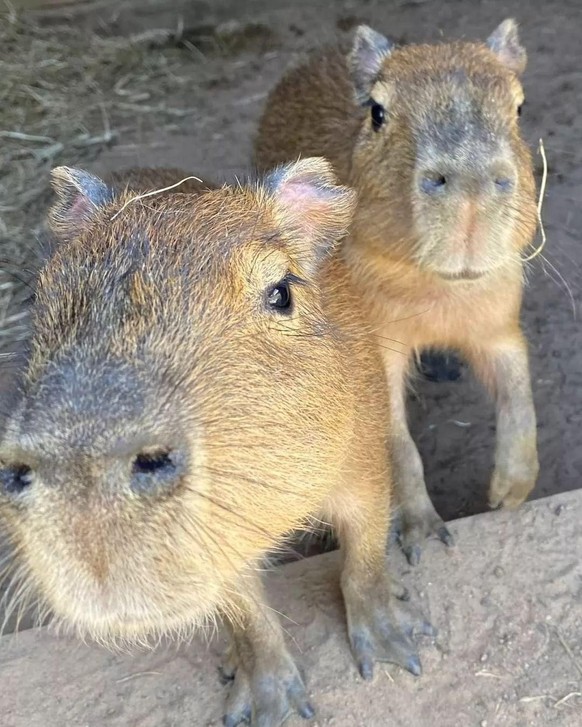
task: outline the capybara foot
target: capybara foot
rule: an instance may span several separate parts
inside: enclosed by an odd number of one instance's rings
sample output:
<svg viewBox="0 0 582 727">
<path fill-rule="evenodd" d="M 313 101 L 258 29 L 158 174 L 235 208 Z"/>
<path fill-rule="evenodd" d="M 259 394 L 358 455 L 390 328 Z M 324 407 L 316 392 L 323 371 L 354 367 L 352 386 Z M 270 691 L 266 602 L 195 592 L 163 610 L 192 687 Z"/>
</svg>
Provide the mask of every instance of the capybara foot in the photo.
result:
<svg viewBox="0 0 582 727">
<path fill-rule="evenodd" d="M 509 509 L 514 509 L 518 507 L 525 501 L 535 485 L 537 474 L 537 469 L 536 473 L 531 477 L 521 479 L 505 477 L 497 472 L 494 473 L 491 484 L 489 498 L 490 507 L 494 509 L 501 507 Z"/>
<path fill-rule="evenodd" d="M 436 633 L 432 625 L 420 617 L 413 615 L 410 609 L 400 604 L 396 605 L 390 595 L 392 589 L 387 578 L 385 582 L 378 584 L 371 593 L 365 588 L 344 588 L 344 596 L 348 618 L 348 628 L 351 647 L 360 675 L 367 680 L 373 678 L 375 662 L 388 662 L 398 665 L 416 676 L 421 674 L 421 663 L 413 637 L 416 633 L 433 637 Z"/>
<path fill-rule="evenodd" d="M 454 546 L 454 538 L 443 521 L 431 505 L 430 509 L 418 510 L 401 510 L 396 517 L 394 526 L 399 544 L 410 565 L 417 565 L 420 561 L 422 546 L 427 538 L 436 537 L 448 547 Z"/>
<path fill-rule="evenodd" d="M 223 724 L 227 727 L 235 727 L 242 724 L 248 724 L 252 727 L 280 727 L 294 712 L 304 719 L 311 719 L 315 713 L 308 699 L 303 680 L 296 666 L 290 657 L 284 657 L 276 665 L 257 663 L 250 673 L 242 664 L 236 671 L 227 701 Z"/>
</svg>

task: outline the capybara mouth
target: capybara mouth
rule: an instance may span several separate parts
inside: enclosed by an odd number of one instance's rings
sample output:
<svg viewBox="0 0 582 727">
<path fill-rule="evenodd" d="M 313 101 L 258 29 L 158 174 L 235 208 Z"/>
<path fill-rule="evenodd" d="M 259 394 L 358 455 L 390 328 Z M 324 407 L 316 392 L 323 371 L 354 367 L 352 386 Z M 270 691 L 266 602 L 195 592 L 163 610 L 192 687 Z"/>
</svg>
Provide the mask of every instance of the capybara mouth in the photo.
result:
<svg viewBox="0 0 582 727">
<path fill-rule="evenodd" d="M 472 281 L 480 279 L 486 275 L 486 271 L 480 271 L 470 270 L 466 269 L 455 273 L 443 272 L 438 273 L 440 277 L 448 281 Z"/>
</svg>

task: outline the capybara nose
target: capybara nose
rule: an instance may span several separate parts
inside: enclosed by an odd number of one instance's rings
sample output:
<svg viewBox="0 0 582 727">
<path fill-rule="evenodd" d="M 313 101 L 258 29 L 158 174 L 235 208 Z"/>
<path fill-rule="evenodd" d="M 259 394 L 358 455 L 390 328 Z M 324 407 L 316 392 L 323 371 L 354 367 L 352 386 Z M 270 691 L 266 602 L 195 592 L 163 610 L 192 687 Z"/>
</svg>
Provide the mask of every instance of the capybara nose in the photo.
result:
<svg viewBox="0 0 582 727">
<path fill-rule="evenodd" d="M 497 193 L 508 194 L 514 190 L 517 176 L 515 168 L 511 163 L 500 160 L 496 160 L 483 164 L 467 163 L 457 168 L 454 164 L 442 169 L 432 167 L 422 170 L 419 176 L 419 186 L 422 193 L 431 196 L 440 196 L 458 191 L 472 190 L 476 193 Z"/>
</svg>

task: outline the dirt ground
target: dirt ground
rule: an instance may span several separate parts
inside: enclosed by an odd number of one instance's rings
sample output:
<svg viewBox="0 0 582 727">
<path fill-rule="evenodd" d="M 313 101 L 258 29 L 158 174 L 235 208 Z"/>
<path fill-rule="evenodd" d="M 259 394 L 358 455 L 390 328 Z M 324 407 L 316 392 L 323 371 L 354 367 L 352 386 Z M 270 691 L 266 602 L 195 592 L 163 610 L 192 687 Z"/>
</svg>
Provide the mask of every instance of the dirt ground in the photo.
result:
<svg viewBox="0 0 582 727">
<path fill-rule="evenodd" d="M 143 100 L 143 84 L 132 99 L 131 79 L 124 85 L 124 67 L 113 68 L 116 95 L 110 105 L 109 135 L 101 134 L 103 121 L 99 117 L 87 121 L 91 147 L 70 146 L 53 156 L 53 164 L 74 162 L 100 172 L 129 165 L 173 165 L 212 179 L 230 179 L 248 169 L 253 132 L 267 93 L 284 71 L 306 51 L 335 37 L 344 37 L 362 20 L 397 38 L 410 41 L 443 37 L 485 37 L 506 16 L 517 17 L 529 56 L 523 126 L 533 148 L 542 137 L 550 166 L 543 215 L 548 241 L 543 253 L 530 264 L 523 319 L 530 343 L 534 393 L 539 422 L 541 473 L 534 497 L 577 488 L 582 464 L 580 385 L 582 378 L 582 333 L 578 324 L 582 215 L 582 65 L 580 34 L 582 8 L 576 0 L 518 0 L 509 2 L 461 0 L 326 2 L 298 0 L 203 1 L 151 2 L 87 3 L 87 12 L 68 13 L 70 24 L 137 46 L 150 65 L 168 61 L 172 76 Z M 449 384 L 417 381 L 411 409 L 412 430 L 424 458 L 428 484 L 437 509 L 446 520 L 483 511 L 493 452 L 494 422 L 492 406 L 466 371 L 461 381 Z M 24 228 L 36 226 L 47 203 L 44 196 L 25 206 Z M 62 22 L 63 10 L 41 13 L 41 22 L 57 28 Z M 12 183 L 10 164 L 0 174 L 5 190 Z M 10 139 L 1 141 L 15 150 L 31 143 Z M 115 112 L 125 108 L 122 127 L 116 127 Z M 40 168 L 38 179 L 47 180 L 48 164 Z M 74 108 L 75 94 L 72 88 L 70 102 Z"/>
</svg>

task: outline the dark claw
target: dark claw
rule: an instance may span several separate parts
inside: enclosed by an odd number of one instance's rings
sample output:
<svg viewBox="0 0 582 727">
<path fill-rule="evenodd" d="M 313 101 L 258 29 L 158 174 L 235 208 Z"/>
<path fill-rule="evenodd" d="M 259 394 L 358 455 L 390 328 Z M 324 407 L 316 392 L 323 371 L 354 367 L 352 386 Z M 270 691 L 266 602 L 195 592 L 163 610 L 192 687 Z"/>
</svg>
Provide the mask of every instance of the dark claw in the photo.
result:
<svg viewBox="0 0 582 727">
<path fill-rule="evenodd" d="M 423 621 L 421 625 L 420 634 L 430 637 L 436 637 L 438 632 L 436 628 L 433 625 L 426 621 Z"/>
<path fill-rule="evenodd" d="M 234 671 L 230 672 L 224 666 L 219 666 L 217 671 L 218 671 L 219 680 L 223 686 L 230 684 L 234 679 L 235 675 Z"/>
<path fill-rule="evenodd" d="M 438 631 L 430 623 L 426 621 L 422 621 L 421 623 L 415 626 L 407 626 L 403 628 L 404 632 L 408 637 L 412 638 L 413 636 L 420 635 L 431 637 L 436 637 Z"/>
<path fill-rule="evenodd" d="M 289 688 L 289 697 L 300 717 L 307 720 L 312 719 L 315 715 L 315 711 L 312 705 L 307 700 L 307 696 L 305 692 L 305 688 L 302 679 L 297 678 Z"/>
<path fill-rule="evenodd" d="M 315 711 L 311 704 L 307 702 L 297 708 L 298 713 L 303 719 L 307 720 L 312 719 L 315 715 Z"/>
<path fill-rule="evenodd" d="M 361 660 L 358 666 L 360 675 L 364 680 L 368 681 L 372 680 L 374 668 L 373 667 L 373 662 L 366 658 Z"/>
<path fill-rule="evenodd" d="M 437 532 L 438 538 L 448 547 L 454 546 L 455 542 L 453 536 L 446 526 L 443 525 Z"/>
<path fill-rule="evenodd" d="M 409 589 L 405 588 L 404 587 L 402 594 L 398 596 L 397 597 L 399 601 L 401 601 L 406 602 L 410 600 L 410 593 Z"/>
<path fill-rule="evenodd" d="M 400 544 L 401 538 L 401 529 L 400 524 L 394 523 L 390 529 L 389 536 L 389 546 L 394 546 Z"/>
<path fill-rule="evenodd" d="M 412 655 L 408 660 L 406 665 L 406 669 L 415 676 L 419 676 L 422 674 L 422 670 L 420 660 L 417 655 Z"/>
<path fill-rule="evenodd" d="M 408 547 L 404 548 L 403 551 L 407 560 L 410 565 L 415 566 L 420 563 L 421 553 L 421 549 L 419 545 L 415 545 Z"/>
<path fill-rule="evenodd" d="M 250 723 L 251 717 L 251 710 L 250 706 L 246 708 L 239 714 L 231 714 L 223 716 L 223 723 L 224 727 L 237 727 L 243 722 Z"/>
</svg>

